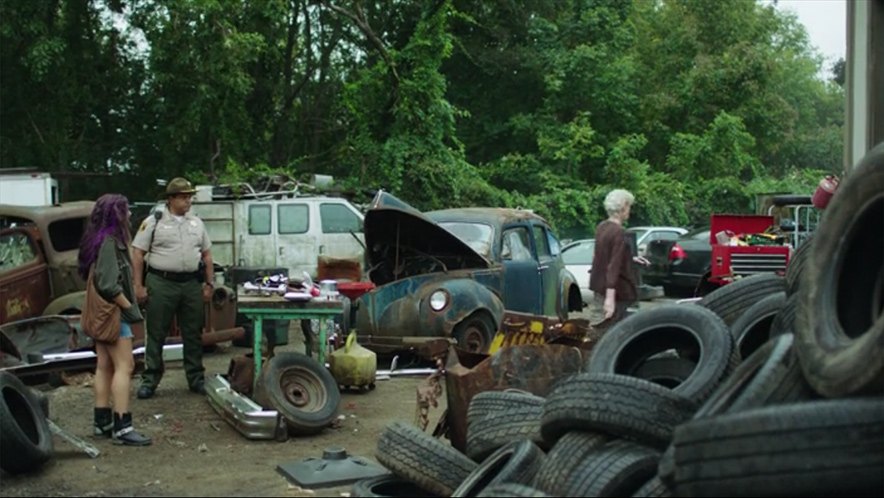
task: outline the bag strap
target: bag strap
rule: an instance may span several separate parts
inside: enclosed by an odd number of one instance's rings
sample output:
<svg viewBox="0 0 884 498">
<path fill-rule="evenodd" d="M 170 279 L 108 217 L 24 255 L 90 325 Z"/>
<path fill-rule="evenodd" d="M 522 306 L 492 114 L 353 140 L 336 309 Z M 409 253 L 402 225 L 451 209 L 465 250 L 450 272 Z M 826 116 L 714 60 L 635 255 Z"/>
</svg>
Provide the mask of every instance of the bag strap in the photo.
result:
<svg viewBox="0 0 884 498">
<path fill-rule="evenodd" d="M 157 229 L 159 221 L 162 217 L 162 211 L 156 210 L 153 214 L 155 221 L 155 225 L 153 230 L 152 230 L 147 250 L 148 255 L 149 254 L 152 246 L 152 243 L 154 239 L 155 233 Z"/>
</svg>

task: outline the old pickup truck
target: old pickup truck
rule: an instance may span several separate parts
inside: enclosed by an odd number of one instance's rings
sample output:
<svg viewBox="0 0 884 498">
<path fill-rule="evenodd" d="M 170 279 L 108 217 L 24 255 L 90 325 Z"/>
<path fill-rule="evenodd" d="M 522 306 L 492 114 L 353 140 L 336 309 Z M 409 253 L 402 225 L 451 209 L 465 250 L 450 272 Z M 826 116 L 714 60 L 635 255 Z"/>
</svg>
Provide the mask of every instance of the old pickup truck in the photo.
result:
<svg viewBox="0 0 884 498">
<path fill-rule="evenodd" d="M 90 201 L 80 201 L 50 206 L 20 206 L 0 204 L 0 324 L 43 315 L 70 314 L 79 314 L 82 308 L 85 283 L 77 272 L 78 245 L 94 203 Z"/>
</svg>

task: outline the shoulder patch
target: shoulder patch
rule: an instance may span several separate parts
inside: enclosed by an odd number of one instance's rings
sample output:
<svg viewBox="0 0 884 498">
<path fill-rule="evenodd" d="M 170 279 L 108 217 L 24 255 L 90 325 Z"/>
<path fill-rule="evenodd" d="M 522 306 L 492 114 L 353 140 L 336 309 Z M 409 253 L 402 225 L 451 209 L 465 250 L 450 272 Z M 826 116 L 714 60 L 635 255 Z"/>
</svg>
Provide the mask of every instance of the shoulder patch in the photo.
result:
<svg viewBox="0 0 884 498">
<path fill-rule="evenodd" d="M 147 226 L 147 220 L 143 220 L 139 228 L 139 232 L 146 230 Z"/>
</svg>

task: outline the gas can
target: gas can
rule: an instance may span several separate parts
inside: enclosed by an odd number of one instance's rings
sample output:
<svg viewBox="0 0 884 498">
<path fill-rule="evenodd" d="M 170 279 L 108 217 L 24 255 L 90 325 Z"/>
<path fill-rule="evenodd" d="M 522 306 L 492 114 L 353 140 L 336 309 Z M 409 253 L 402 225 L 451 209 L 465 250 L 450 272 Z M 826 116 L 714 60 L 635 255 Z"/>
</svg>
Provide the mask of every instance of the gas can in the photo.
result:
<svg viewBox="0 0 884 498">
<path fill-rule="evenodd" d="M 833 175 L 827 175 L 820 181 L 818 186 L 812 197 L 812 204 L 818 209 L 823 209 L 826 207 L 837 188 L 839 184 L 839 178 Z"/>
<path fill-rule="evenodd" d="M 375 387 L 377 359 L 375 353 L 359 345 L 356 340 L 356 331 L 351 331 L 343 347 L 336 350 L 329 355 L 329 368 L 332 375 L 339 385 L 346 388 L 371 389 Z"/>
</svg>

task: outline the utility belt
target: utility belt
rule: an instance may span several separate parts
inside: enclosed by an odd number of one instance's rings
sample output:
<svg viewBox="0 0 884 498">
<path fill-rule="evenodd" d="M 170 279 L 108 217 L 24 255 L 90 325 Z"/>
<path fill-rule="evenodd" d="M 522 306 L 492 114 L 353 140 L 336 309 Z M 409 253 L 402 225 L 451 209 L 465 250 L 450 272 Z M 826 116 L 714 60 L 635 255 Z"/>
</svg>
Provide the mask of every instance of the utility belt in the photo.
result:
<svg viewBox="0 0 884 498">
<path fill-rule="evenodd" d="M 199 271 L 187 272 L 172 272 L 154 269 L 153 267 L 148 267 L 148 272 L 159 276 L 167 280 L 181 283 L 199 280 Z"/>
</svg>

